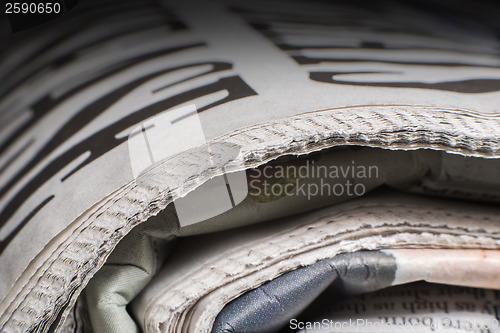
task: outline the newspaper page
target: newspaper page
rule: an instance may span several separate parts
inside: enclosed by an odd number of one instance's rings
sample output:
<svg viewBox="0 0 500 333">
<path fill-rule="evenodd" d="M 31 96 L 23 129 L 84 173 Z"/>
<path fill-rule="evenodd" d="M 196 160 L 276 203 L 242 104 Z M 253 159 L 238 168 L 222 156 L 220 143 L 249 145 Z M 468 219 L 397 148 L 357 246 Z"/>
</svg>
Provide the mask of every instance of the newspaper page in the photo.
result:
<svg viewBox="0 0 500 333">
<path fill-rule="evenodd" d="M 395 287 L 355 297 L 347 297 L 341 300 L 333 299 L 329 302 L 324 299 L 322 305 L 316 304 L 315 315 L 309 321 L 291 320 L 288 328 L 284 332 L 406 332 L 466 332 L 489 333 L 500 332 L 499 322 L 500 318 L 499 303 L 500 296 L 498 290 L 481 289 L 444 285 L 418 283 Z"/>
</svg>

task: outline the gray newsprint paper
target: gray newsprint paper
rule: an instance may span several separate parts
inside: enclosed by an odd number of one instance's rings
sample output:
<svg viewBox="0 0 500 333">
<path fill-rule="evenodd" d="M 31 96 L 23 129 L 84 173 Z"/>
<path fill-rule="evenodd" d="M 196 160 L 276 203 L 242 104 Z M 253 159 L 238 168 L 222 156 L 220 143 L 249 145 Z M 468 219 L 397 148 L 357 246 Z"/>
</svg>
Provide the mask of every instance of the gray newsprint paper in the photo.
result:
<svg viewBox="0 0 500 333">
<path fill-rule="evenodd" d="M 462 332 L 491 333 L 500 331 L 498 306 L 499 294 L 496 290 L 481 289 L 442 285 L 413 284 L 393 288 L 356 297 L 348 298 L 332 306 L 328 303 L 316 306 L 316 317 L 309 321 L 302 321 L 294 318 L 289 322 L 289 327 L 297 332 L 303 333 L 336 332 L 343 333 L 366 332 L 400 332 L 417 333 L 424 332 L 457 333 Z"/>
<path fill-rule="evenodd" d="M 461 20 L 452 25 L 417 10 L 410 21 L 401 19 L 408 10 L 402 3 L 372 22 L 371 8 L 341 6 L 331 3 L 219 1 L 204 3 L 191 0 L 179 2 L 83 2 L 54 24 L 14 35 L 2 34 L 0 70 L 0 332 L 43 332 L 60 330 L 80 294 L 117 245 L 133 229 L 161 212 L 168 217 L 157 233 L 162 240 L 234 227 L 283 216 L 291 212 L 279 205 L 260 216 L 243 212 L 235 218 L 229 211 L 245 200 L 250 192 L 244 170 L 257 167 L 286 155 L 303 155 L 329 148 L 352 146 L 407 152 L 401 163 L 413 175 L 412 182 L 433 169 L 433 177 L 412 188 L 392 172 L 369 189 L 385 184 L 407 185 L 411 191 L 464 197 L 491 202 L 499 202 L 500 110 L 500 59 L 496 20 L 485 21 L 483 26 L 468 30 Z M 494 235 L 476 238 L 475 248 L 499 249 Z M 469 247 L 462 236 L 453 247 Z M 152 276 L 141 279 L 143 285 L 132 293 L 136 296 Z M 230 218 L 212 223 L 224 211 Z M 411 151 L 429 149 L 423 156 Z M 464 224 L 474 226 L 475 220 L 465 220 Z M 418 168 L 407 167 L 418 159 Z M 327 205 L 318 201 L 316 207 Z"/>
<path fill-rule="evenodd" d="M 336 285 L 334 276 L 326 283 L 359 293 L 420 280 L 437 283 L 500 289 L 498 260 L 500 239 L 496 234 L 498 214 L 497 210 L 471 204 L 467 205 L 391 192 L 374 192 L 362 198 L 302 215 L 280 219 L 273 224 L 267 223 L 191 239 L 181 239 L 172 257 L 132 303 L 130 308 L 145 332 L 224 332 L 224 330 L 211 330 L 217 315 L 225 305 L 244 293 L 282 275 L 341 253 L 392 248 L 381 252 L 389 256 L 391 264 L 374 265 L 372 269 L 356 271 L 356 262 L 343 258 L 349 269 L 338 274 L 346 279 Z M 293 283 L 283 283 L 286 295 L 276 296 L 277 302 L 264 302 L 262 307 L 257 306 L 258 302 L 243 302 L 234 306 L 237 320 L 226 327 L 231 327 L 237 332 L 253 331 L 258 332 L 277 331 L 266 326 L 275 319 L 271 315 L 274 305 L 279 313 L 285 312 L 298 319 L 299 310 L 309 305 L 307 298 L 324 291 L 308 287 L 306 283 L 297 285 L 297 292 L 291 291 Z M 465 215 L 477 222 L 472 227 L 461 220 Z M 280 288 L 268 287 L 264 293 L 269 294 Z M 334 304 L 339 295 L 332 295 L 329 303 Z M 245 321 L 245 308 L 250 308 L 249 318 Z M 382 266 L 387 266 L 388 274 L 382 274 Z M 294 281 L 307 274 L 302 273 L 290 280 Z M 370 267 L 369 260 L 365 260 L 362 267 Z M 318 279 L 313 280 L 315 285 L 320 285 Z"/>
</svg>

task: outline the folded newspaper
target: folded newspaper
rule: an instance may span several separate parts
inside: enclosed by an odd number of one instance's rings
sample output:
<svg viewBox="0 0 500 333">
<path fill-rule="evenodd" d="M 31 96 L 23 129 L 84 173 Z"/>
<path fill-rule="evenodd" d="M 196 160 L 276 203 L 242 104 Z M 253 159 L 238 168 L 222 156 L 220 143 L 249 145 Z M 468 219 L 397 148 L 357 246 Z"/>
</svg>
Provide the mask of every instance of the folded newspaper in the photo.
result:
<svg viewBox="0 0 500 333">
<path fill-rule="evenodd" d="M 386 1 L 378 3 L 321 1 L 183 1 L 84 0 L 53 2 L 41 9 L 65 13 L 24 29 L 18 19 L 38 17 L 27 3 L 7 3 L 0 24 L 0 332 L 479 332 L 500 332 L 500 36 L 499 5 L 490 2 Z"/>
</svg>

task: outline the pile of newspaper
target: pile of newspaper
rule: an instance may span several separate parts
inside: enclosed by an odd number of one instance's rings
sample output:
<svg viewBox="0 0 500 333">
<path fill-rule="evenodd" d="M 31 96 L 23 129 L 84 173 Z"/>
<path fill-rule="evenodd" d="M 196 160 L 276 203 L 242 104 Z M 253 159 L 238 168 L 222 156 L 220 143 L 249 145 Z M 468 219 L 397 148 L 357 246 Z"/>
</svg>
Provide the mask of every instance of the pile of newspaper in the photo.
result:
<svg viewBox="0 0 500 333">
<path fill-rule="evenodd" d="M 0 332 L 463 332 L 500 332 L 500 27 L 497 4 L 478 2 L 461 5 L 439 1 L 386 1 L 381 4 L 291 1 L 185 1 L 181 2 L 86 0 L 58 18 L 37 27 L 12 33 L 4 17 L 0 29 Z"/>
</svg>

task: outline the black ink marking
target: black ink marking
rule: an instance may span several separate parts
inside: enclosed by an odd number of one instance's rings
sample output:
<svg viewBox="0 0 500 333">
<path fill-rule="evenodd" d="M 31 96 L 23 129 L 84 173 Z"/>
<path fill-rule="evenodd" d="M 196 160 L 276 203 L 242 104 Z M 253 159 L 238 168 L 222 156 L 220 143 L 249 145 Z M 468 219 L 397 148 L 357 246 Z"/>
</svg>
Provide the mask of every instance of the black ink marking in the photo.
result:
<svg viewBox="0 0 500 333">
<path fill-rule="evenodd" d="M 363 74 L 385 74 L 389 73 L 393 74 L 393 72 L 310 72 L 310 79 L 319 82 L 347 85 L 359 86 L 378 87 L 407 88 L 428 89 L 462 93 L 468 93 L 472 94 L 479 93 L 484 93 L 500 91 L 500 79 L 474 79 L 458 81 L 451 81 L 435 83 L 407 82 L 354 82 L 338 80 L 333 77 L 336 75 Z"/>
</svg>

